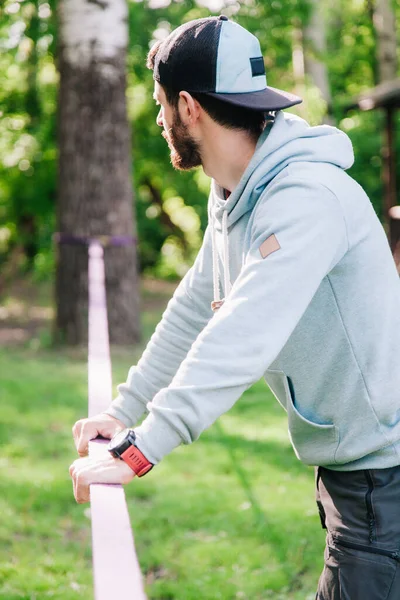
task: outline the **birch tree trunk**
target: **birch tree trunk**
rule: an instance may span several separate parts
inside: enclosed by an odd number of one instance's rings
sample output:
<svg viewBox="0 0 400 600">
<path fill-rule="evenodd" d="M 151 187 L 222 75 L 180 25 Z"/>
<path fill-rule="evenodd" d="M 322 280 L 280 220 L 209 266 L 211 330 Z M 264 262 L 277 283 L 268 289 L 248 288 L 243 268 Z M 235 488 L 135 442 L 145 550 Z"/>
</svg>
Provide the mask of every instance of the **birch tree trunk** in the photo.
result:
<svg viewBox="0 0 400 600">
<path fill-rule="evenodd" d="M 319 90 L 322 98 L 326 104 L 328 111 L 328 115 L 323 120 L 327 123 L 333 123 L 332 119 L 329 115 L 331 109 L 332 99 L 328 76 L 327 67 L 323 61 L 323 57 L 326 52 L 326 25 L 321 0 L 309 0 L 311 11 L 310 19 L 304 29 L 304 41 L 305 49 L 304 62 L 306 74 L 310 76 L 314 84 Z"/>
<path fill-rule="evenodd" d="M 378 61 L 379 81 L 382 82 L 391 80 L 396 78 L 397 72 L 396 37 L 396 25 L 395 14 L 390 0 L 375 0 L 375 5 L 373 21 L 377 36 L 377 45 Z"/>
<path fill-rule="evenodd" d="M 58 11 L 60 41 L 58 61 L 60 76 L 58 124 L 59 146 L 59 169 L 57 219 L 58 232 L 74 236 L 133 236 L 137 233 L 134 222 L 131 169 L 131 140 L 126 108 L 125 56 L 128 39 L 126 0 L 59 0 Z M 87 278 L 88 248 L 83 245 L 60 244 L 58 250 L 56 285 L 57 314 L 54 333 L 55 340 L 74 345 L 87 342 L 88 283 Z M 136 246 L 105 247 L 105 265 L 110 341 L 117 344 L 129 344 L 139 340 L 138 282 Z"/>
</svg>

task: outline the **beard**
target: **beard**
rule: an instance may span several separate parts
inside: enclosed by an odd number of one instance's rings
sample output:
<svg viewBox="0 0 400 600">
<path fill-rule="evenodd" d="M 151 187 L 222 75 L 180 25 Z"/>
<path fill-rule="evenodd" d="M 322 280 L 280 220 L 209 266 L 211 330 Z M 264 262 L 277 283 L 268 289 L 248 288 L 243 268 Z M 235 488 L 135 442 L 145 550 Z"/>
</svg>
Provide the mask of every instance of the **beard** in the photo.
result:
<svg viewBox="0 0 400 600">
<path fill-rule="evenodd" d="M 168 132 L 163 131 L 162 135 L 167 142 L 171 152 L 170 156 L 173 167 L 178 170 L 190 170 L 201 165 L 202 163 L 199 144 L 189 135 L 186 128 L 182 122 L 177 111 L 175 111 L 172 125 Z"/>
</svg>

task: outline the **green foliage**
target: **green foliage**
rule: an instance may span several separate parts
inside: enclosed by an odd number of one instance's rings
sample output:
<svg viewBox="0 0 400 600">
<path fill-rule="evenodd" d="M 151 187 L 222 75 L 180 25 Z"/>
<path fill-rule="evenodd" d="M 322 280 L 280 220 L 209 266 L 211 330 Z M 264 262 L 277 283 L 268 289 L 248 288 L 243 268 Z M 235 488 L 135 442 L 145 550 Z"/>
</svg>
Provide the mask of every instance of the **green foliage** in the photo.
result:
<svg viewBox="0 0 400 600">
<path fill-rule="evenodd" d="M 304 27 L 310 16 L 309 0 L 240 1 L 235 3 L 228 0 L 144 0 L 129 3 L 130 44 L 127 59 L 128 86 L 127 91 L 129 117 L 133 127 L 133 161 L 139 241 L 139 256 L 142 270 L 164 276 L 182 275 L 196 255 L 207 220 L 208 180 L 199 170 L 187 173 L 176 173 L 170 164 L 168 148 L 155 121 L 157 110 L 152 98 L 153 85 L 152 74 L 145 66 L 146 56 L 152 42 L 161 38 L 180 24 L 194 18 L 223 12 L 259 36 L 265 60 L 269 85 L 290 90 L 295 88 L 292 60 L 294 31 Z M 55 2 L 42 0 L 5 0 L 0 8 L 0 265 L 10 258 L 14 247 L 23 246 L 25 250 L 25 268 L 34 268 L 40 278 L 53 272 L 53 252 L 51 238 L 55 225 L 56 167 L 57 152 L 55 131 L 57 92 L 57 77 L 54 54 L 56 45 Z M 377 83 L 376 43 L 369 5 L 365 0 L 341 0 L 331 3 L 324 0 L 323 5 L 327 26 L 327 53 L 321 58 L 327 66 L 334 104 L 333 111 L 336 121 L 350 136 L 354 144 L 356 161 L 351 173 L 367 191 L 379 215 L 382 207 L 381 159 L 382 117 L 379 113 L 346 115 L 343 111 L 344 102 Z M 305 114 L 312 124 L 320 122 L 327 108 L 321 100 L 318 90 L 307 77 L 303 87 Z M 400 4 L 394 5 L 400 19 Z"/>
<path fill-rule="evenodd" d="M 54 44 L 54 23 L 50 4 L 39 0 L 33 2 L 6 0 L 0 9 L 0 116 L 0 218 L 0 263 L 6 259 L 14 246 L 21 245 L 25 248 L 26 267 L 30 268 L 37 262 L 44 262 L 39 257 L 49 253 L 51 248 L 51 235 L 54 230 L 56 171 L 55 115 L 56 109 L 56 90 L 57 76 L 53 58 Z"/>
</svg>

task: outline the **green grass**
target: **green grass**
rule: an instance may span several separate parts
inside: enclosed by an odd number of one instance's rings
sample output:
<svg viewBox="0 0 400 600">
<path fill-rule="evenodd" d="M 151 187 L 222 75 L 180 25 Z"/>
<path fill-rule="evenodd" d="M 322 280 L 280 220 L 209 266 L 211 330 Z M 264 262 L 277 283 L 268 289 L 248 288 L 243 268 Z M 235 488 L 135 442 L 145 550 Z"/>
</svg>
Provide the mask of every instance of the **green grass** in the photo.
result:
<svg viewBox="0 0 400 600">
<path fill-rule="evenodd" d="M 224 416 L 193 445 L 179 448 L 143 479 L 134 481 L 126 489 L 138 556 L 145 579 L 148 598 L 156 600 L 230 600 L 239 599 L 312 600 L 321 568 L 324 540 L 314 500 L 313 471 L 297 460 L 288 442 L 285 415 L 262 380 L 246 392 L 232 410 Z M 87 408 L 87 370 L 85 352 L 58 351 L 27 345 L 0 349 L 1 386 L 0 391 L 0 600 L 93 599 L 92 586 L 90 524 L 87 507 L 75 504 L 67 467 L 76 458 L 70 431 L 75 420 L 85 415 Z M 128 369 L 140 353 L 138 349 L 113 351 L 113 384 L 125 380 Z M 149 335 L 161 315 L 154 307 L 144 315 L 145 333 Z"/>
</svg>

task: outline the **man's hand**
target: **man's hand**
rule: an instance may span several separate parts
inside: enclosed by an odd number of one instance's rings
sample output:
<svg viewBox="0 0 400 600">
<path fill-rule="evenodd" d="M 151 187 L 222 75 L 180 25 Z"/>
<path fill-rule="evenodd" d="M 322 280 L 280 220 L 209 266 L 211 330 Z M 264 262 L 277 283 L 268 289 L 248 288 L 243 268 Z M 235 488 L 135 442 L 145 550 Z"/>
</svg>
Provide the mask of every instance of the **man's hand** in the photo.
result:
<svg viewBox="0 0 400 600">
<path fill-rule="evenodd" d="M 82 457 L 88 455 L 88 442 L 100 435 L 105 438 L 110 439 L 117 433 L 127 427 L 119 420 L 106 414 L 102 413 L 94 417 L 82 419 L 76 422 L 72 429 L 73 437 L 78 453 Z"/>
<path fill-rule="evenodd" d="M 134 478 L 135 474 L 133 470 L 122 460 L 111 455 L 100 458 L 94 458 L 86 457 L 75 460 L 70 467 L 69 471 L 73 481 L 73 489 L 75 498 L 78 503 L 85 503 L 90 501 L 90 495 L 89 486 L 94 483 L 113 484 L 127 484 Z"/>
</svg>

